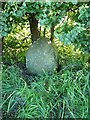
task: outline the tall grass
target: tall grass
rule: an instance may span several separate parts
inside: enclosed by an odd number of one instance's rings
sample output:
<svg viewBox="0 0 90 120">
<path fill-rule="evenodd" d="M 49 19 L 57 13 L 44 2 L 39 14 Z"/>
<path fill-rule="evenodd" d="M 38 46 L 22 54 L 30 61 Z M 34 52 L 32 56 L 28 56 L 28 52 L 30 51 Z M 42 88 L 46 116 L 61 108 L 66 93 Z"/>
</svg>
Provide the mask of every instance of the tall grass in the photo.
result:
<svg viewBox="0 0 90 120">
<path fill-rule="evenodd" d="M 49 118 L 87 118 L 88 116 L 88 99 L 90 88 L 88 83 L 89 77 L 88 71 L 87 68 L 83 68 L 83 69 L 78 71 L 62 70 L 58 73 L 56 73 L 51 75 L 45 74 L 47 75 L 41 75 L 37 77 L 37 76 L 29 80 L 29 84 L 27 84 L 21 75 L 21 71 L 18 67 L 14 66 L 13 66 L 6 68 L 3 72 L 2 78 L 3 78 L 2 82 L 3 86 L 3 103 L 2 101 L 3 107 L 3 112 L 4 116 L 20 118 L 42 118 L 40 119 Z"/>
</svg>

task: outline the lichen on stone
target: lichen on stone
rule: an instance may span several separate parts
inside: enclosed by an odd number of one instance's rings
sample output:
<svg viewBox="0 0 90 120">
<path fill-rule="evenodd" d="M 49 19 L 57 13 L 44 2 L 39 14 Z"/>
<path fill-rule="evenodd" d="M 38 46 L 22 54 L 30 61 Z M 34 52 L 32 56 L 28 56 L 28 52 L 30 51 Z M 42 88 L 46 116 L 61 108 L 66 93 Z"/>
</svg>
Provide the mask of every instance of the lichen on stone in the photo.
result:
<svg viewBox="0 0 90 120">
<path fill-rule="evenodd" d="M 32 44 L 32 45 L 28 50 L 26 54 L 26 62 L 27 72 L 31 74 L 36 74 L 36 75 L 40 74 L 44 74 L 46 71 L 47 73 L 50 72 L 50 73 L 54 72 L 58 65 L 58 57 L 57 52 L 51 43 L 47 38 L 42 37 L 40 38 Z"/>
</svg>

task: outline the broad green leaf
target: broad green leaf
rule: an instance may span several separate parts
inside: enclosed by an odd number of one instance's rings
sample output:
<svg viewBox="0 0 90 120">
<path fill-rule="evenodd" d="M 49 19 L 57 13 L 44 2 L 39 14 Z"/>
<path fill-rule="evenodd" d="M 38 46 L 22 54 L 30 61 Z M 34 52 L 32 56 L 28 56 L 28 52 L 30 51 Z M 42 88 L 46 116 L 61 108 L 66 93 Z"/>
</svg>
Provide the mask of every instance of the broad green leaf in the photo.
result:
<svg viewBox="0 0 90 120">
<path fill-rule="evenodd" d="M 26 2 L 23 2 L 22 6 L 25 7 L 26 7 Z"/>
<path fill-rule="evenodd" d="M 0 35 L 4 36 L 4 37 L 8 35 L 8 33 L 3 31 L 2 30 L 2 34 Z"/>
<path fill-rule="evenodd" d="M 17 16 L 21 16 L 20 17 L 23 15 L 22 11 L 17 11 Z"/>
<path fill-rule="evenodd" d="M 4 22 L 0 22 L 1 27 L 2 25 L 6 25 L 5 24 Z"/>
<path fill-rule="evenodd" d="M 77 3 L 78 5 L 78 0 L 74 0 L 76 1 L 71 2 L 76 5 Z"/>
<path fill-rule="evenodd" d="M 9 30 L 6 26 L 4 29 L 4 31 L 8 31 Z"/>
<path fill-rule="evenodd" d="M 39 9 L 39 7 L 40 6 L 36 5 L 36 9 Z"/>
<path fill-rule="evenodd" d="M 10 15 L 7 13 L 3 14 L 7 17 Z"/>
</svg>

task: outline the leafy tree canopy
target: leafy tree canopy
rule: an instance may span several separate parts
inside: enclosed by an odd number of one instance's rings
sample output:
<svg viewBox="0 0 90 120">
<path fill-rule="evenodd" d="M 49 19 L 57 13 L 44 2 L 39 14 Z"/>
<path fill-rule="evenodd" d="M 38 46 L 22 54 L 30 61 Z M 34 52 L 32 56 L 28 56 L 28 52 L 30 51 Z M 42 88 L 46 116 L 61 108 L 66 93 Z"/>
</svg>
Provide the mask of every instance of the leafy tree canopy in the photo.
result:
<svg viewBox="0 0 90 120">
<path fill-rule="evenodd" d="M 0 22 L 2 29 L 2 33 L 0 37 L 4 36 L 4 37 L 6 36 L 12 31 L 14 23 L 15 24 L 19 24 L 20 26 L 20 22 L 22 24 L 28 23 L 29 25 L 29 19 L 33 14 L 38 21 L 41 26 L 44 26 L 44 28 L 49 28 L 53 25 L 55 27 L 54 32 L 54 37 L 58 38 L 60 41 L 64 42 L 65 45 L 73 43 L 76 47 L 82 48 L 85 52 L 90 52 L 90 48 L 89 44 L 90 44 L 89 40 L 90 34 L 89 35 L 90 29 L 90 20 L 89 22 L 90 16 L 90 9 L 89 2 L 66 2 L 68 3 L 62 2 L 7 2 L 2 4 L 2 10 L 3 8 L 2 15 L 2 21 Z"/>
</svg>

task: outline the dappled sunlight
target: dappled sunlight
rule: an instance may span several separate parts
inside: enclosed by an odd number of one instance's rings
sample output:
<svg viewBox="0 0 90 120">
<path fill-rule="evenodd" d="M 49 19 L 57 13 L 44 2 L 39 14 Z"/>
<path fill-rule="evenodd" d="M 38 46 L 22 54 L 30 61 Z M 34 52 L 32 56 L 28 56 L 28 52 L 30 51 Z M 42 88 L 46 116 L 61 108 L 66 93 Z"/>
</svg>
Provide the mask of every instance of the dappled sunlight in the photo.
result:
<svg viewBox="0 0 90 120">
<path fill-rule="evenodd" d="M 1 42 L 3 46 L 2 57 L 0 56 L 0 60 L 2 58 L 2 62 L 0 65 L 0 74 L 2 74 L 2 80 L 0 86 L 2 83 L 2 103 L 0 104 L 0 108 L 2 108 L 3 120 L 8 118 L 12 119 L 44 119 L 49 118 L 54 119 L 52 118 L 58 119 L 62 118 L 62 119 L 66 118 L 67 119 L 72 118 L 76 119 L 79 118 L 83 119 L 83 118 L 87 119 L 90 117 L 89 112 L 88 98 L 90 89 L 89 82 L 89 74 L 88 70 L 90 65 L 89 60 L 90 54 L 89 56 L 90 50 L 90 23 L 89 19 L 90 15 L 90 11 L 89 2 L 54 2 L 14 2 L 2 2 L 2 9 L 1 7 L 2 13 L 2 19 L 0 23 L 1 27 L 1 31 L 0 38 L 2 38 L 2 42 Z M 34 73 L 37 71 L 38 74 Z M 54 47 L 49 47 L 52 45 Z"/>
</svg>

